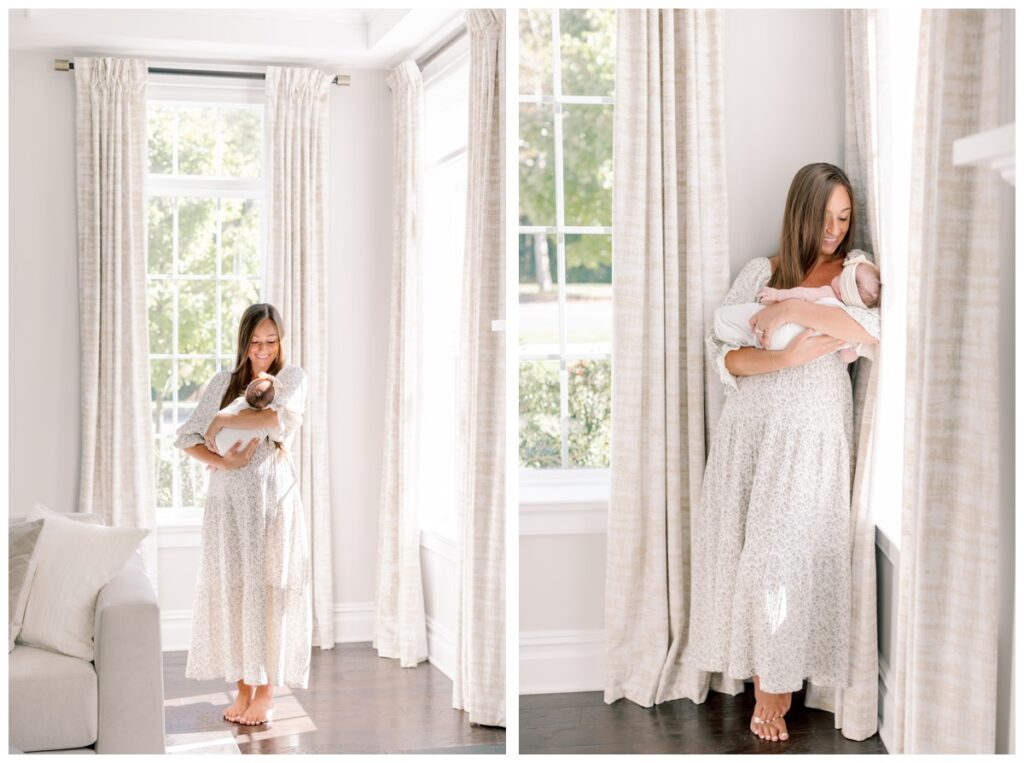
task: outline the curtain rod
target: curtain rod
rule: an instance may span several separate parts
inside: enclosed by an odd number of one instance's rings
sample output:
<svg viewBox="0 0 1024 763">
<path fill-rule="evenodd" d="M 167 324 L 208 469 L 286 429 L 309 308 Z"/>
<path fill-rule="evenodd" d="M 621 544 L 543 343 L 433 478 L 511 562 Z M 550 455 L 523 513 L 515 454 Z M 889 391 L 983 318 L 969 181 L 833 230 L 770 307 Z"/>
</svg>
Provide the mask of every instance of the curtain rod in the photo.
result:
<svg viewBox="0 0 1024 763">
<path fill-rule="evenodd" d="M 267 79 L 265 73 L 257 72 L 224 71 L 193 69 L 184 69 L 157 67 L 149 67 L 147 71 L 151 74 L 161 74 L 184 75 L 246 79 L 261 80 Z M 74 65 L 73 61 L 62 59 L 54 59 L 54 67 L 55 71 L 74 71 Z M 331 82 L 335 85 L 346 86 L 351 85 L 351 75 L 339 75 L 332 78 Z"/>
<path fill-rule="evenodd" d="M 435 59 L 468 33 L 467 27 L 463 24 L 457 30 L 438 45 L 415 62 L 417 66 L 421 71 Z"/>
</svg>

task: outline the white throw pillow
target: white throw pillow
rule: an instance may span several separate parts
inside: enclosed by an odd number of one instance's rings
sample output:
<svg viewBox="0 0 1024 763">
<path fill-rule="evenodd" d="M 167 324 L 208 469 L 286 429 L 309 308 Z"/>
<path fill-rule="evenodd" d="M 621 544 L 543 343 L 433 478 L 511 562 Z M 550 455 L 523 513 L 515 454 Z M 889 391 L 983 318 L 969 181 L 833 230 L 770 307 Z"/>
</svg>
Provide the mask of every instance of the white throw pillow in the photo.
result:
<svg viewBox="0 0 1024 763">
<path fill-rule="evenodd" d="M 16 639 L 21 629 L 28 596 L 36 564 L 34 553 L 44 523 L 42 519 L 29 522 L 23 522 L 9 528 L 9 652 L 13 651 Z"/>
<path fill-rule="evenodd" d="M 48 649 L 88 661 L 93 661 L 93 645 L 95 605 L 100 589 L 118 574 L 149 531 L 144 529 L 103 527 L 70 520 L 37 504 L 30 515 L 30 519 L 41 518 L 45 520 L 36 548 L 36 569 L 18 642 Z"/>
</svg>

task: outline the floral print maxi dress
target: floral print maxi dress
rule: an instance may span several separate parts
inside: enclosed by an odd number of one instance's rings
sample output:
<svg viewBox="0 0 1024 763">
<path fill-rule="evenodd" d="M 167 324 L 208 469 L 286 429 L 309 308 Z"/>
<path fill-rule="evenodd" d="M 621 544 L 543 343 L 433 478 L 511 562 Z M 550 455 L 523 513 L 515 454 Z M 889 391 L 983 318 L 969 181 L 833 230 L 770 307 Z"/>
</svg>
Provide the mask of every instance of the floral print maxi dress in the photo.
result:
<svg viewBox="0 0 1024 763">
<path fill-rule="evenodd" d="M 299 486 L 286 449 L 302 421 L 306 391 L 306 373 L 297 365 L 287 365 L 278 373 L 275 400 L 268 406 L 278 412 L 279 426 L 257 446 L 247 466 L 231 470 L 217 470 L 211 473 L 202 530 L 201 552 L 192 613 L 193 622 L 185 676 L 195 679 L 224 678 L 228 681 L 305 688 L 308 680 L 311 646 L 311 598 L 306 535 Z M 215 374 L 188 420 L 178 429 L 175 447 L 184 448 L 203 443 L 203 436 L 218 412 L 230 378 L 228 371 Z M 279 452 L 274 441 L 284 443 L 285 452 Z"/>
<path fill-rule="evenodd" d="M 739 346 L 719 341 L 712 331 L 705 340 L 710 363 L 717 369 L 726 389 L 726 400 L 709 449 L 700 504 L 693 513 L 692 544 L 691 615 L 684 661 L 699 669 L 743 680 L 757 673 L 762 690 L 776 694 L 801 690 L 804 678 L 822 686 L 847 687 L 851 591 L 850 508 L 854 445 L 852 435 L 853 399 L 848 367 L 835 352 L 803 365 L 757 375 L 733 377 L 725 367 L 724 356 Z M 740 271 L 723 305 L 753 302 L 772 274 L 768 258 L 755 258 Z M 842 308 L 873 336 L 879 337 L 878 309 Z"/>
</svg>

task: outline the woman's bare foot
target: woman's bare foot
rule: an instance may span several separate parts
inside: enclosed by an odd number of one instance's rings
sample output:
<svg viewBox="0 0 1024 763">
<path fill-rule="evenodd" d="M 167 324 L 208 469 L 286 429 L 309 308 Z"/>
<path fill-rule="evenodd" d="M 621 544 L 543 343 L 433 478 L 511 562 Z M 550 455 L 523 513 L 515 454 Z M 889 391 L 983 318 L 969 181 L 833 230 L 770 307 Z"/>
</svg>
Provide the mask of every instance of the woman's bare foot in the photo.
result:
<svg viewBox="0 0 1024 763">
<path fill-rule="evenodd" d="M 272 687 L 268 685 L 261 685 L 256 688 L 253 698 L 239 720 L 242 725 L 259 725 L 271 722 L 274 708 L 272 697 Z"/>
<path fill-rule="evenodd" d="M 788 739 L 788 730 L 782 717 L 790 709 L 792 693 L 775 694 L 761 691 L 759 678 L 755 673 L 754 677 L 756 703 L 751 721 L 750 728 L 753 733 L 763 739 L 776 741 Z"/>
<path fill-rule="evenodd" d="M 229 707 L 224 710 L 223 719 L 237 723 L 251 702 L 255 692 L 255 688 L 244 683 L 244 681 L 237 681 L 238 693 L 235 700 Z"/>
</svg>

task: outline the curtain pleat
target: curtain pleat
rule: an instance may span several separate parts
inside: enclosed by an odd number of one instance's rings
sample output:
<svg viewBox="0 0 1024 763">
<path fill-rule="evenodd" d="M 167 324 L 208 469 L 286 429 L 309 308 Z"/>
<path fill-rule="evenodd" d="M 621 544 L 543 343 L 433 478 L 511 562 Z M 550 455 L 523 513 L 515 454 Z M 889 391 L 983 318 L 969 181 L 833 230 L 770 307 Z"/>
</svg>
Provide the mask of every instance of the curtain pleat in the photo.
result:
<svg viewBox="0 0 1024 763">
<path fill-rule="evenodd" d="M 682 660 L 688 626 L 690 573 L 690 511 L 699 501 L 710 429 L 722 408 L 722 392 L 704 361 L 704 334 L 729 285 L 729 271 L 720 12 L 711 10 L 619 10 L 614 131 L 613 248 L 616 272 L 613 284 L 612 429 L 611 486 L 608 534 L 605 622 L 607 645 L 606 703 L 624 697 L 644 706 L 684 697 L 703 702 L 709 687 L 734 694 L 743 690 L 741 681 L 688 668 Z"/>
<path fill-rule="evenodd" d="M 808 680 L 805 691 L 805 705 L 834 713 L 834 725 L 847 738 L 860 741 L 874 735 L 878 727 L 878 664 L 875 550 L 875 527 L 869 502 L 871 465 L 878 376 L 876 364 L 862 356 L 853 367 L 855 461 L 851 500 L 851 602 L 849 684 L 846 688 L 821 687 Z M 844 10 L 844 33 L 846 108 L 844 169 L 853 187 L 857 205 L 857 228 L 853 231 L 854 247 L 872 252 L 885 282 L 886 262 L 880 247 L 879 153 L 878 10 Z"/>
<path fill-rule="evenodd" d="M 427 658 L 427 643 L 420 559 L 420 541 L 415 491 L 421 442 L 418 424 L 421 406 L 427 402 L 421 399 L 420 320 L 420 218 L 422 207 L 422 142 L 423 82 L 416 63 L 406 60 L 387 77 L 393 100 L 393 236 L 388 375 L 385 427 L 386 439 L 378 530 L 376 598 L 373 645 L 383 657 L 399 658 L 402 667 L 413 667 Z"/>
<path fill-rule="evenodd" d="M 892 753 L 991 753 L 995 752 L 1000 529 L 998 384 L 999 352 L 999 250 L 998 175 L 992 171 L 952 165 L 952 141 L 998 125 L 1000 82 L 1000 10 L 926 10 L 922 12 L 913 151 L 907 309 L 907 368 L 904 472 Z"/>
<path fill-rule="evenodd" d="M 325 650 L 334 647 L 332 548 L 328 422 L 329 389 L 327 379 L 328 351 L 326 229 L 327 128 L 329 76 L 315 69 L 268 66 L 266 75 L 267 183 L 267 243 L 264 270 L 263 299 L 278 308 L 285 326 L 286 359 L 304 368 L 308 381 L 307 412 L 291 453 L 298 471 L 304 514 L 310 533 L 313 615 L 313 644 Z"/>
<path fill-rule="evenodd" d="M 156 529 L 156 505 L 154 435 L 150 409 L 150 381 L 146 281 L 146 178 L 148 161 L 145 92 L 148 74 L 144 60 L 80 57 L 75 59 L 77 198 L 81 339 L 81 479 L 78 511 L 98 514 L 107 525 Z M 140 546 L 147 573 L 156 584 L 157 558 L 154 531 Z"/>
<path fill-rule="evenodd" d="M 505 726 L 505 333 L 492 330 L 492 321 L 505 319 L 505 11 L 481 9 L 465 12 L 470 41 L 468 167 L 465 251 L 461 314 L 459 377 L 459 546 L 456 644 L 453 707 L 467 711 L 471 722 L 484 725 Z"/>
</svg>

